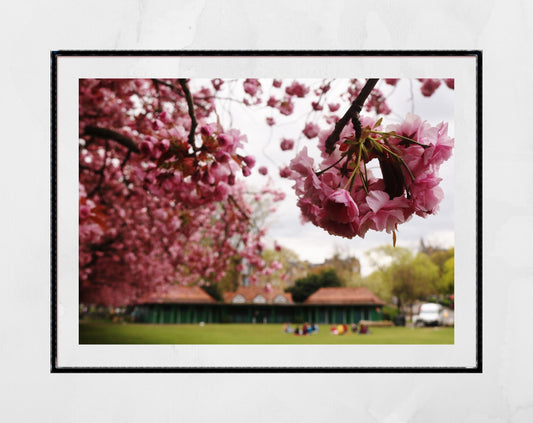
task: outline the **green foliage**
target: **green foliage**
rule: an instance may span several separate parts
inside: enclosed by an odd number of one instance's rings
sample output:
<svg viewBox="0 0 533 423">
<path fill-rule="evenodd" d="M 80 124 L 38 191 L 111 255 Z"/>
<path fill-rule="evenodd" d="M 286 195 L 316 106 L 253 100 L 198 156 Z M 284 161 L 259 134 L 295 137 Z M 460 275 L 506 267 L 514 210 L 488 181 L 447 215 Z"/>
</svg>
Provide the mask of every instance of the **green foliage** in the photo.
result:
<svg viewBox="0 0 533 423">
<path fill-rule="evenodd" d="M 217 284 L 221 292 L 226 292 L 235 291 L 239 285 L 240 281 L 240 273 L 236 270 L 236 266 L 241 262 L 241 258 L 237 255 L 230 260 L 230 264 L 226 273 L 220 282 Z"/>
<path fill-rule="evenodd" d="M 430 253 L 429 256 L 432 262 L 438 266 L 439 270 L 439 277 L 437 283 L 437 287 L 438 293 L 445 296 L 453 294 L 454 290 L 454 248 L 446 250 L 436 250 Z"/>
<path fill-rule="evenodd" d="M 399 310 L 396 307 L 384 306 L 382 310 L 383 310 L 383 320 L 386 320 L 393 321 L 396 315 L 397 316 L 399 314 Z"/>
<path fill-rule="evenodd" d="M 433 263 L 437 265 L 440 269 L 444 269 L 445 262 L 454 257 L 454 248 L 450 248 L 452 249 L 442 250 L 438 250 L 428 255 Z"/>
<path fill-rule="evenodd" d="M 387 270 L 388 275 L 392 284 L 392 292 L 399 300 L 400 304 L 405 303 L 409 304 L 419 299 L 423 299 L 435 291 L 435 287 L 439 274 L 439 268 L 429 258 L 426 254 L 421 253 L 404 261 L 399 261 L 393 262 Z"/>
<path fill-rule="evenodd" d="M 271 262 L 271 261 L 275 260 L 279 261 L 284 264 L 290 261 L 299 261 L 299 256 L 293 251 L 286 247 L 283 247 L 280 252 L 273 249 L 265 249 L 262 255 L 263 259 L 267 262 Z"/>
<path fill-rule="evenodd" d="M 359 285 L 361 281 L 361 265 L 359 259 L 344 252 L 337 245 L 333 256 L 325 261 L 324 264 L 327 268 L 333 268 L 345 286 L 350 286 Z"/>
<path fill-rule="evenodd" d="M 381 299 L 387 302 L 391 302 L 392 298 L 391 287 L 387 280 L 383 271 L 378 270 L 373 272 L 367 276 L 361 281 L 360 286 L 363 286 L 367 288 L 375 294 Z"/>
<path fill-rule="evenodd" d="M 438 288 L 440 293 L 444 295 L 450 295 L 454 293 L 454 257 L 450 257 L 443 265 L 441 275 L 438 284 Z"/>
<path fill-rule="evenodd" d="M 223 296 L 218 285 L 216 284 L 211 284 L 209 285 L 204 285 L 201 287 L 205 292 L 216 300 L 216 301 L 221 302 L 223 301 Z"/>
<path fill-rule="evenodd" d="M 294 286 L 291 287 L 285 290 L 292 294 L 293 300 L 296 302 L 302 302 L 319 289 L 323 287 L 338 287 L 343 286 L 342 282 L 336 273 L 334 269 L 322 270 L 319 274 L 310 274 L 303 278 L 296 280 Z"/>
<path fill-rule="evenodd" d="M 265 249 L 262 254 L 262 258 L 266 262 L 268 267 L 274 260 L 280 263 L 282 267 L 281 269 L 275 271 L 269 275 L 258 275 L 258 280 L 260 286 L 270 282 L 273 285 L 283 287 L 285 282 L 281 277 L 283 275 L 287 275 L 291 278 L 295 278 L 295 270 L 303 265 L 298 256 L 295 252 L 285 247 L 283 247 L 279 252 L 274 249 Z"/>
<path fill-rule="evenodd" d="M 427 298 L 427 302 L 432 302 L 440 304 L 445 307 L 453 309 L 454 308 L 453 303 L 454 305 L 454 301 L 450 298 L 449 294 L 448 296 L 438 295 L 432 295 Z"/>
<path fill-rule="evenodd" d="M 437 292 L 437 283 L 439 279 L 439 267 L 431 260 L 427 254 L 421 253 L 414 255 L 408 248 L 387 246 L 374 249 L 371 253 L 371 258 L 381 274 L 381 283 L 389 288 L 391 296 L 395 296 L 398 300 L 398 308 L 403 304 L 409 304 L 417 300 L 423 299 L 432 294 Z"/>
</svg>

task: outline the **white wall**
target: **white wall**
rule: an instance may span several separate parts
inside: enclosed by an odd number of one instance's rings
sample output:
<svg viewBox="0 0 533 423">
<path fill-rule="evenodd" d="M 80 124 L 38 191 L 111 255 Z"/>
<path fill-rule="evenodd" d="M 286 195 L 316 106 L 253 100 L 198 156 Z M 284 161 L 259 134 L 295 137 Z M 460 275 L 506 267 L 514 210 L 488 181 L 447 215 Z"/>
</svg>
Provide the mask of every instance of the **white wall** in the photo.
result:
<svg viewBox="0 0 533 423">
<path fill-rule="evenodd" d="M 10 2 L 0 12 L 3 57 L 0 69 L 2 77 L 2 236 L 4 253 L 0 263 L 3 300 L 0 318 L 1 391 L 0 410 L 7 421 L 72 422 L 201 421 L 264 422 L 306 421 L 365 422 L 530 422 L 533 415 L 533 397 L 530 325 L 532 294 L 530 246 L 533 225 L 531 188 L 533 151 L 529 130 L 532 90 L 531 59 L 533 4 L 524 0 L 427 2 L 408 0 L 402 2 L 304 1 L 221 2 L 179 1 L 148 2 L 144 1 L 33 2 Z M 484 324 L 483 329 L 484 373 L 478 374 L 50 374 L 49 347 L 50 290 L 49 285 L 49 51 L 58 49 L 482 49 L 484 70 L 483 181 Z"/>
</svg>

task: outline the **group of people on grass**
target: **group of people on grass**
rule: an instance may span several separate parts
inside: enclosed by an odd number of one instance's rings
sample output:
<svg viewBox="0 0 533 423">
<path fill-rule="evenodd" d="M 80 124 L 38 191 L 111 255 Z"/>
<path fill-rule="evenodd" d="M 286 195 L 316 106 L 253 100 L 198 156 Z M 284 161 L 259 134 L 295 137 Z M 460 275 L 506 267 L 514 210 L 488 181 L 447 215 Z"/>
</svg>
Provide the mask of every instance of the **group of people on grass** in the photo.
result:
<svg viewBox="0 0 533 423">
<path fill-rule="evenodd" d="M 330 331 L 331 335 L 342 335 L 348 333 L 349 331 L 348 325 L 344 324 L 339 324 L 337 325 L 332 325 Z M 359 326 L 355 323 L 351 323 L 351 332 L 355 334 L 369 334 L 370 332 L 369 327 L 366 325 L 361 323 Z"/>
<path fill-rule="evenodd" d="M 319 328 L 318 324 L 314 324 L 304 323 L 301 329 L 298 325 L 296 328 L 292 328 L 290 324 L 289 323 L 285 323 L 283 330 L 286 333 L 291 333 L 295 335 L 310 335 L 314 333 L 318 333 L 319 329 Z"/>
<path fill-rule="evenodd" d="M 311 323 L 313 324 L 304 323 L 301 328 L 298 326 L 293 329 L 289 323 L 285 323 L 283 327 L 283 332 L 292 334 L 297 335 L 309 335 L 314 333 L 318 333 L 319 329 L 318 324 Z M 335 335 L 342 335 L 350 332 L 347 324 L 339 324 L 337 325 L 332 325 L 330 330 L 330 334 Z M 351 328 L 351 332 L 355 334 L 369 334 L 370 332 L 369 327 L 366 325 L 361 323 L 359 326 L 355 323 L 352 323 Z"/>
</svg>

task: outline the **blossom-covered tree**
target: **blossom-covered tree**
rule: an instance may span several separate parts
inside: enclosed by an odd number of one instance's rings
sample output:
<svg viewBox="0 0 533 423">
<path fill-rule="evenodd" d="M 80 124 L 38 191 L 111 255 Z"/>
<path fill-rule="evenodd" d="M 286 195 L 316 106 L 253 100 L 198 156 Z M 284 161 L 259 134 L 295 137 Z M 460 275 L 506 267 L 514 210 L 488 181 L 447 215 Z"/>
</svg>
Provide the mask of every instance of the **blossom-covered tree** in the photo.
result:
<svg viewBox="0 0 533 423">
<path fill-rule="evenodd" d="M 415 213 L 423 217 L 435 213 L 442 198 L 437 169 L 451 154 L 453 141 L 447 134 L 446 124 L 431 126 L 415 115 L 408 115 L 402 124 L 384 126 L 381 117 L 391 113 L 384 94 L 374 86 L 376 81 L 342 80 L 342 93 L 331 96 L 333 81 L 324 81 L 315 89 L 301 81 L 250 79 L 245 80 L 125 79 L 81 79 L 79 85 L 79 174 L 80 301 L 113 305 L 130 303 L 148 291 L 163 289 L 173 283 L 192 284 L 217 283 L 237 259 L 258 273 L 267 275 L 273 271 L 261 257 L 266 229 L 256 215 L 267 196 L 275 203 L 285 196 L 268 182 L 261 188 L 252 188 L 245 182 L 254 170 L 256 158 L 246 152 L 248 136 L 221 119 L 220 104 L 224 101 L 237 101 L 252 110 L 273 111 L 265 120 L 266 128 L 293 114 L 297 104 L 306 102 L 310 117 L 300 130 L 307 140 L 318 143 L 322 159 L 317 167 L 308 153 L 307 146 L 298 152 L 289 165 L 280 166 L 280 175 L 293 180 L 303 218 L 335 235 L 347 237 L 363 236 L 369 230 L 392 232 Z M 422 95 L 430 95 L 441 86 L 441 80 L 421 80 Z M 281 150 L 291 153 L 295 148 L 295 134 L 287 134 L 280 142 Z M 375 158 L 379 164 L 382 175 L 373 175 L 366 165 Z M 242 90 L 228 98 L 230 84 L 239 86 Z M 267 167 L 259 166 L 256 172 L 269 178 Z M 444 85 L 453 89 L 453 80 L 445 80 Z M 392 87 L 398 80 L 385 80 Z M 313 121 L 319 114 L 324 121 Z M 359 115 L 363 108 L 368 116 Z"/>
</svg>

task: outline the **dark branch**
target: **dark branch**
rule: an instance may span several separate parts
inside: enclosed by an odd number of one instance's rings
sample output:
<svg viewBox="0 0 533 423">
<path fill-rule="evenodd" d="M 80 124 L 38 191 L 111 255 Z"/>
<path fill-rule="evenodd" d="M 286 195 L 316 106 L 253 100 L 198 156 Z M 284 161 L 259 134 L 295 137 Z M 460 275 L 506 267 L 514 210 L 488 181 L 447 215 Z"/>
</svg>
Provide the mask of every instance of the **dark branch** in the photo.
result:
<svg viewBox="0 0 533 423">
<path fill-rule="evenodd" d="M 84 135 L 88 136 L 92 136 L 104 139 L 108 139 L 113 140 L 124 146 L 130 150 L 136 153 L 140 153 L 139 149 L 135 142 L 130 138 L 113 130 L 92 126 L 86 126 L 85 128 Z"/>
<path fill-rule="evenodd" d="M 236 207 L 246 220 L 250 220 L 249 216 L 245 213 L 237 202 L 232 195 L 229 195 L 228 198 L 232 204 Z"/>
<path fill-rule="evenodd" d="M 163 85 L 169 88 L 181 96 L 183 96 L 183 93 L 179 91 L 179 90 L 176 86 L 172 85 L 172 84 L 160 79 L 152 79 L 152 81 L 156 86 L 160 84 L 161 85 Z"/>
<path fill-rule="evenodd" d="M 188 107 L 189 116 L 191 120 L 191 126 L 188 137 L 188 141 L 194 151 L 196 151 L 195 138 L 195 134 L 196 128 L 198 124 L 194 112 L 194 106 L 192 96 L 188 87 L 186 79 L 177 79 L 185 95 Z"/>
<path fill-rule="evenodd" d="M 331 154 L 333 151 L 335 143 L 339 141 L 340 135 L 342 131 L 351 119 L 355 121 L 355 130 L 359 132 L 355 135 L 360 136 L 360 129 L 357 124 L 359 121 L 358 116 L 367 98 L 377 83 L 379 79 L 368 79 L 365 85 L 355 100 L 342 118 L 337 122 L 333 131 L 326 140 L 325 145 L 325 149 L 327 153 Z"/>
<path fill-rule="evenodd" d="M 88 195 L 89 198 L 92 198 L 96 192 L 98 192 L 100 189 L 104 179 L 104 173 L 106 166 L 107 158 L 109 151 L 109 142 L 106 138 L 105 145 L 105 154 L 103 160 L 103 162 L 101 168 L 97 171 L 96 172 L 100 176 L 98 181 L 96 185 L 91 191 Z"/>
<path fill-rule="evenodd" d="M 158 79 L 152 79 L 152 81 L 157 88 L 158 85 L 162 85 L 167 87 L 177 94 L 181 97 L 185 97 L 183 90 L 165 81 Z M 193 100 L 194 105 L 201 108 L 205 110 L 207 110 L 206 106 L 202 104 L 195 100 L 202 100 L 207 101 L 210 99 L 214 98 L 218 98 L 220 97 L 212 96 L 207 96 L 201 97 L 195 96 Z M 235 100 L 233 99 L 227 99 L 230 100 Z"/>
</svg>

